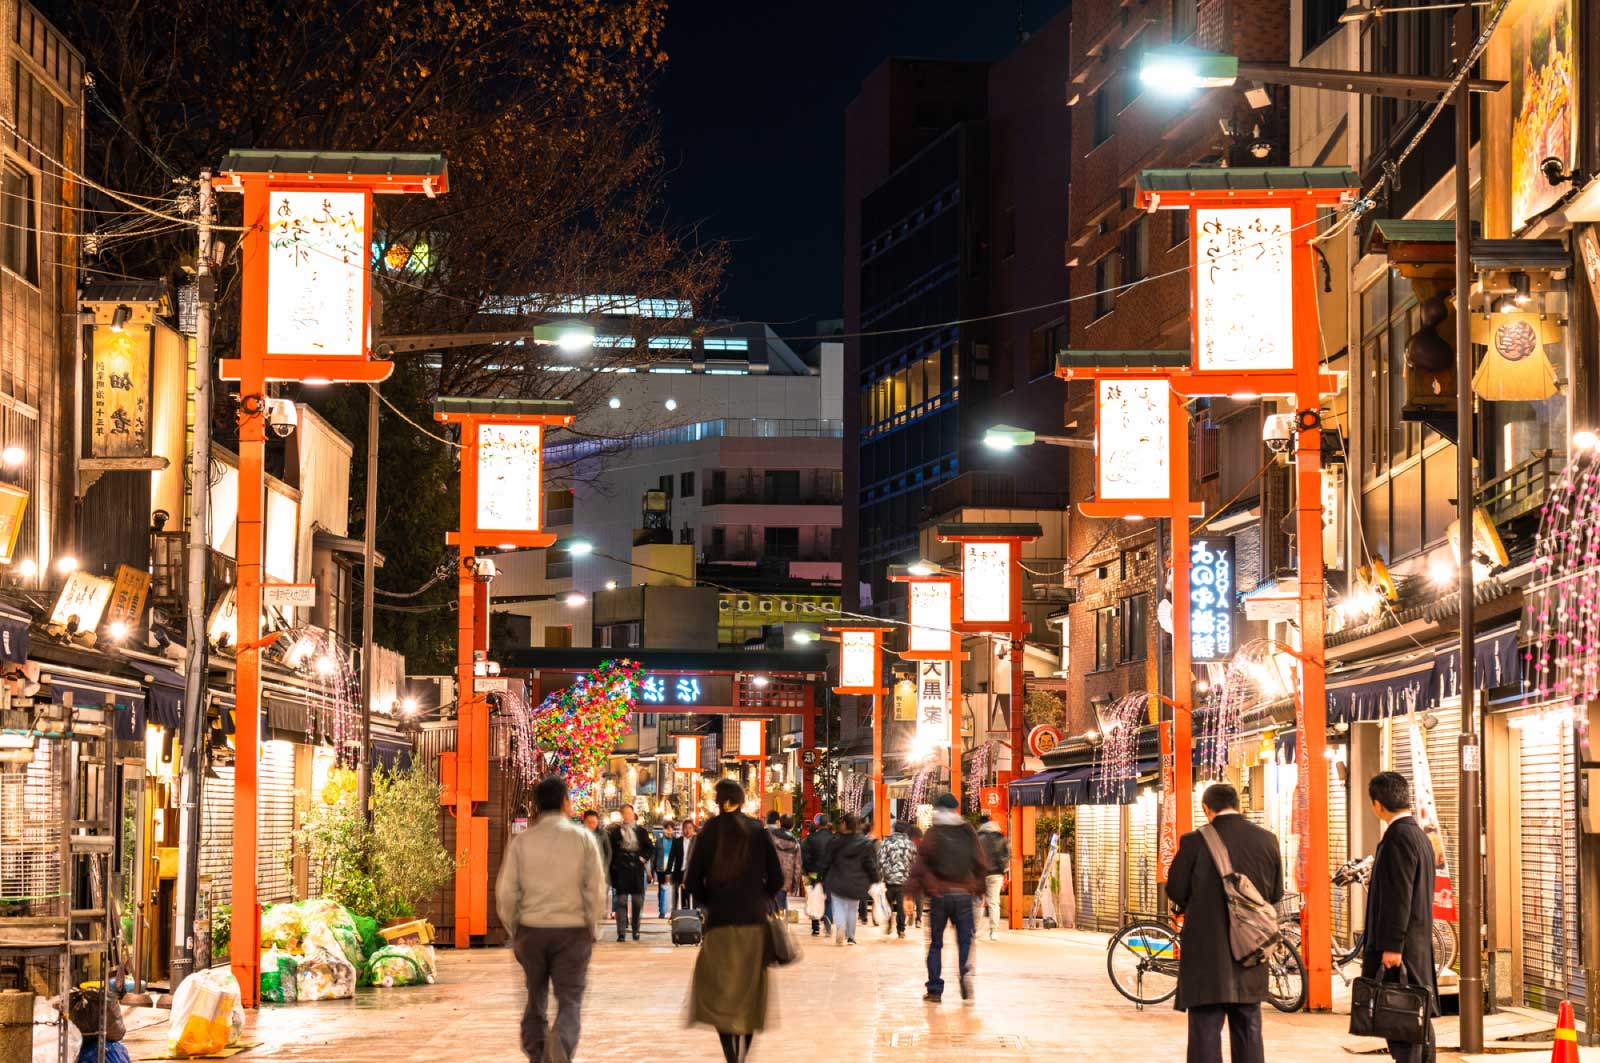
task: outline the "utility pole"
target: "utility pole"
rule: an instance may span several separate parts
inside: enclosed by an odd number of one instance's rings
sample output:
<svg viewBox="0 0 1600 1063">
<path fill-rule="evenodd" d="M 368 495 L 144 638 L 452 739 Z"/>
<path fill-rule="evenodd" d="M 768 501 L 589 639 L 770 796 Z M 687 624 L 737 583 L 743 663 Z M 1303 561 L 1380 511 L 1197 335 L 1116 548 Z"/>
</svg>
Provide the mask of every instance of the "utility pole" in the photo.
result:
<svg viewBox="0 0 1600 1063">
<path fill-rule="evenodd" d="M 211 322 L 217 284 L 211 265 L 215 203 L 211 171 L 205 168 L 200 174 L 198 198 L 199 207 L 196 273 L 196 327 L 190 503 L 185 601 L 187 621 L 184 712 L 181 737 L 180 845 L 171 958 L 172 987 L 193 971 L 195 959 L 193 926 L 197 900 L 197 876 L 201 829 L 200 800 L 203 774 L 202 739 L 204 729 L 208 653 L 206 623 L 206 575 L 208 566 L 209 484 L 211 436 Z"/>
<path fill-rule="evenodd" d="M 379 435 L 379 385 L 373 382 L 369 388 L 364 541 L 363 548 L 363 639 L 360 687 L 361 705 L 361 759 L 358 771 L 359 806 L 369 823 L 372 815 L 370 796 L 372 763 L 371 736 L 371 718 L 374 677 L 375 548 Z"/>
<path fill-rule="evenodd" d="M 1484 1015 L 1482 938 L 1483 904 L 1480 804 L 1481 753 L 1476 728 L 1478 704 L 1475 676 L 1474 561 L 1474 474 L 1475 434 L 1472 380 L 1472 339 L 1468 304 L 1472 282 L 1469 151 L 1471 90 L 1464 77 L 1454 99 L 1455 170 L 1454 174 L 1457 410 L 1458 430 L 1458 509 L 1460 632 L 1459 655 L 1460 724 L 1458 813 L 1460 881 L 1457 885 L 1461 950 L 1459 996 L 1461 1053 L 1482 1053 Z M 1456 61 L 1465 63 L 1473 43 L 1474 8 L 1465 5 L 1455 14 Z"/>
</svg>

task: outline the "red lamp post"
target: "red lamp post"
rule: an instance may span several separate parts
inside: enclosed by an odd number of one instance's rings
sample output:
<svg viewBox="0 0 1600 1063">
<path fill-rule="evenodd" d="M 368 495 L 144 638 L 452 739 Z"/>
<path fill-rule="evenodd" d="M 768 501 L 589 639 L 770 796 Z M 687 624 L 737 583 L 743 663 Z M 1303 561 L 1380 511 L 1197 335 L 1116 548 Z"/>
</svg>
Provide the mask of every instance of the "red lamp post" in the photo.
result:
<svg viewBox="0 0 1600 1063">
<path fill-rule="evenodd" d="M 238 478 L 236 708 L 232 883 L 233 920 L 231 964 L 247 1007 L 258 1001 L 260 940 L 257 882 L 257 769 L 260 735 L 260 652 L 277 637 L 261 633 L 265 492 L 264 470 L 269 381 L 376 383 L 389 377 L 393 363 L 371 360 L 371 253 L 374 194 L 441 194 L 448 190 L 447 169 L 441 156 L 239 150 L 227 155 L 213 184 L 217 191 L 243 194 L 241 325 L 238 358 L 221 360 L 220 377 L 239 382 L 239 474 Z"/>
<path fill-rule="evenodd" d="M 948 742 L 950 749 L 951 791 L 959 797 L 962 785 L 961 680 L 961 637 L 954 624 L 962 606 L 960 577 L 943 571 L 925 561 L 909 565 L 890 565 L 889 580 L 908 584 L 910 626 L 907 649 L 898 654 L 903 659 L 920 662 L 916 683 L 917 727 L 912 753 L 929 753 Z"/>
<path fill-rule="evenodd" d="M 488 701 L 477 693 L 476 664 L 488 653 L 489 578 L 493 569 L 477 559 L 478 548 L 507 546 L 531 548 L 552 546 L 558 536 L 543 529 L 542 453 L 544 428 L 569 426 L 573 419 L 571 402 L 513 399 L 469 399 L 445 397 L 435 401 L 435 419 L 458 427 L 461 447 L 460 530 L 446 537 L 458 550 L 458 623 L 457 750 L 442 759 L 443 801 L 451 809 L 456 821 L 456 858 L 453 944 L 459 948 L 470 947 L 472 934 L 487 934 L 488 888 L 488 817 L 475 815 L 475 805 L 489 798 L 490 727 Z"/>
<path fill-rule="evenodd" d="M 883 758 L 885 723 L 883 716 L 883 699 L 889 692 L 883 683 L 882 654 L 884 636 L 891 628 L 864 624 L 836 623 L 828 626 L 840 645 L 839 684 L 832 689 L 835 694 L 871 697 L 872 701 L 873 753 L 873 814 L 874 832 L 880 837 L 886 836 L 889 829 Z"/>
</svg>

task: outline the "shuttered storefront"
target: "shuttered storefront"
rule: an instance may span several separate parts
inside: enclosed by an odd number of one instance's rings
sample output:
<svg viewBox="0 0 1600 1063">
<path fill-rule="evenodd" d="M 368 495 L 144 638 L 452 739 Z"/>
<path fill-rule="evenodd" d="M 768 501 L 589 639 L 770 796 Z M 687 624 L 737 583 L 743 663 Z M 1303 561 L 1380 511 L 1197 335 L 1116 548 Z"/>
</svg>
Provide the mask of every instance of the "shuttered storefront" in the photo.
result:
<svg viewBox="0 0 1600 1063">
<path fill-rule="evenodd" d="M 1575 784 L 1574 755 L 1568 727 L 1540 721 L 1520 728 L 1519 799 L 1523 1004 L 1553 1012 L 1562 999 L 1573 999 L 1581 1011 L 1584 995 L 1583 977 L 1578 955 L 1577 857 L 1575 830 Z"/>
<path fill-rule="evenodd" d="M 293 878 L 289 860 L 293 851 L 295 761 L 296 745 L 287 741 L 275 739 L 263 743 L 258 772 L 258 887 L 260 903 L 267 904 L 293 900 Z"/>
<path fill-rule="evenodd" d="M 1143 797 L 1128 808 L 1128 840 L 1124 850 L 1127 866 L 1128 898 L 1127 905 L 1129 914 L 1152 916 L 1159 914 L 1157 874 L 1159 835 L 1159 817 L 1160 801 Z"/>
<path fill-rule="evenodd" d="M 1075 860 L 1077 875 L 1078 928 L 1114 932 L 1122 923 L 1119 898 L 1122 845 L 1121 834 L 1121 805 L 1081 805 L 1077 807 Z"/>
<path fill-rule="evenodd" d="M 1348 859 L 1349 813 L 1348 783 L 1340 780 L 1337 773 L 1338 762 L 1329 760 L 1328 773 L 1329 875 Z M 1334 885 L 1332 889 L 1333 917 L 1333 931 L 1335 939 L 1342 944 L 1349 944 L 1351 920 L 1350 905 L 1350 888 Z"/>
</svg>

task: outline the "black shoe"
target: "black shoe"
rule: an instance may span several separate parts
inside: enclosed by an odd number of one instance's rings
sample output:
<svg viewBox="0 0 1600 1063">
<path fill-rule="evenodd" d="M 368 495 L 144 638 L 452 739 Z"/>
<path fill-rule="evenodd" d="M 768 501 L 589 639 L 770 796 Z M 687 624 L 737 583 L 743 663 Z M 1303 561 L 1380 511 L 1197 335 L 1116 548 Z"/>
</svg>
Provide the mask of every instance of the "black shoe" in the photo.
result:
<svg viewBox="0 0 1600 1063">
<path fill-rule="evenodd" d="M 639 941 L 640 937 L 639 933 L 633 933 L 633 941 Z"/>
<path fill-rule="evenodd" d="M 971 1000 L 974 995 L 974 988 L 972 975 L 967 974 L 963 974 L 960 979 L 960 983 L 961 995 L 963 1000 Z"/>
<path fill-rule="evenodd" d="M 900 929 L 898 932 L 898 936 L 901 940 L 905 938 L 906 934 L 904 929 Z"/>
<path fill-rule="evenodd" d="M 814 936 L 820 936 L 821 932 L 817 929 L 813 929 L 811 933 L 813 937 Z"/>
<path fill-rule="evenodd" d="M 624 935 L 619 935 L 616 940 L 620 943 L 625 942 L 626 939 Z"/>
<path fill-rule="evenodd" d="M 943 996 L 929 992 L 923 996 L 924 1003 L 925 1002 L 936 1004 L 941 1003 Z"/>
</svg>

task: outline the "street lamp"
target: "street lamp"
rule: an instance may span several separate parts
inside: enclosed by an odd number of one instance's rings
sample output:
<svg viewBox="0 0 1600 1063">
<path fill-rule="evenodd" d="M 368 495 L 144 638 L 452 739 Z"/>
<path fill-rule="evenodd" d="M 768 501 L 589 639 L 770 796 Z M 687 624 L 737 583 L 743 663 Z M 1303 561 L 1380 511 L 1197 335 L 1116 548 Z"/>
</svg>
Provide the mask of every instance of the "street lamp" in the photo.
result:
<svg viewBox="0 0 1600 1063">
<path fill-rule="evenodd" d="M 932 562 L 925 559 L 919 559 L 908 564 L 906 570 L 909 575 L 920 578 L 934 575 L 940 571 L 940 567 Z"/>
<path fill-rule="evenodd" d="M 1238 79 L 1240 63 L 1237 57 L 1210 52 L 1186 46 L 1177 45 L 1165 48 L 1153 49 L 1147 52 L 1139 76 L 1143 83 L 1166 95 L 1184 95 L 1201 89 L 1229 87 Z"/>
<path fill-rule="evenodd" d="M 556 549 L 565 550 L 570 556 L 577 557 L 588 556 L 594 552 L 594 546 L 591 541 L 584 539 L 559 540 L 555 545 Z"/>
<path fill-rule="evenodd" d="M 1085 449 L 1093 449 L 1094 444 L 1092 440 L 1055 435 L 1040 434 L 1032 430 L 1004 424 L 997 424 L 986 430 L 983 439 L 984 444 L 992 449 L 1007 450 L 1038 444 Z"/>
</svg>

